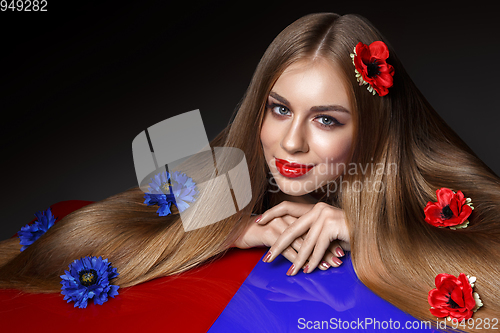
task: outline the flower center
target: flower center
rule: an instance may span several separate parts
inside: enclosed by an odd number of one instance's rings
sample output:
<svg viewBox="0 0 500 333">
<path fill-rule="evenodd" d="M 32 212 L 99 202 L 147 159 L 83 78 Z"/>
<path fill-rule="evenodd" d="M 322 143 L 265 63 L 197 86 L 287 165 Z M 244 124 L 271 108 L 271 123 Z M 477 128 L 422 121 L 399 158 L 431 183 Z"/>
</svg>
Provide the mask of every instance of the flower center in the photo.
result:
<svg viewBox="0 0 500 333">
<path fill-rule="evenodd" d="M 452 300 L 451 295 L 452 294 L 449 294 L 449 298 L 447 302 L 448 305 L 453 309 L 457 308 L 460 306 L 457 303 Z"/>
<path fill-rule="evenodd" d="M 371 78 L 380 74 L 380 68 L 376 60 L 371 63 L 367 64 L 367 76 Z"/>
<path fill-rule="evenodd" d="M 442 209 L 441 215 L 443 219 L 449 219 L 453 217 L 455 215 L 449 206 L 449 204 Z"/>
<path fill-rule="evenodd" d="M 87 287 L 97 283 L 97 272 L 93 269 L 87 269 L 79 272 L 79 279 L 82 285 L 86 286 Z"/>
<path fill-rule="evenodd" d="M 164 194 L 166 194 L 170 193 L 170 191 L 169 187 L 172 186 L 170 182 L 166 182 L 161 184 L 161 190 L 162 190 Z"/>
</svg>

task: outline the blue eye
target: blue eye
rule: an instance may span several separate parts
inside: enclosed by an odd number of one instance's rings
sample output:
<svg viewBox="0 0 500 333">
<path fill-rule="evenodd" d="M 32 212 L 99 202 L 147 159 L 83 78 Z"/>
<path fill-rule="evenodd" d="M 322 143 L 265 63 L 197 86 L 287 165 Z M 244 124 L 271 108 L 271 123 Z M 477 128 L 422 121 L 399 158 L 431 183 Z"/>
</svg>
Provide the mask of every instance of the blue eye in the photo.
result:
<svg viewBox="0 0 500 333">
<path fill-rule="evenodd" d="M 333 124 L 334 124 L 334 120 L 332 118 L 324 116 L 319 117 L 317 118 L 325 121 L 321 124 L 329 126 Z"/>
<path fill-rule="evenodd" d="M 281 105 L 273 104 L 272 104 L 268 106 L 272 109 L 273 113 L 280 115 L 286 115 L 289 111 L 287 107 Z"/>
<path fill-rule="evenodd" d="M 318 119 L 324 120 L 319 124 L 323 127 L 329 128 L 335 126 L 339 126 L 344 125 L 337 120 L 337 119 L 327 115 L 320 115 L 315 118 Z"/>
</svg>

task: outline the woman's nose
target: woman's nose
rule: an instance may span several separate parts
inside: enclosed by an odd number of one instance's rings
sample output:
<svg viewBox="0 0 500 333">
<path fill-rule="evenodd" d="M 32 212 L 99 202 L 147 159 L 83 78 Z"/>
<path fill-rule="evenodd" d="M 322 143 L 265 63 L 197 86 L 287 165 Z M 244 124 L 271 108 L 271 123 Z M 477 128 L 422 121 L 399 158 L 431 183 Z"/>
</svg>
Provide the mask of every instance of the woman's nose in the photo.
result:
<svg viewBox="0 0 500 333">
<path fill-rule="evenodd" d="M 281 141 L 281 148 L 288 152 L 289 154 L 293 154 L 299 152 L 308 152 L 307 136 L 306 138 L 305 128 L 299 123 L 294 121 L 290 125 L 286 131 Z"/>
</svg>

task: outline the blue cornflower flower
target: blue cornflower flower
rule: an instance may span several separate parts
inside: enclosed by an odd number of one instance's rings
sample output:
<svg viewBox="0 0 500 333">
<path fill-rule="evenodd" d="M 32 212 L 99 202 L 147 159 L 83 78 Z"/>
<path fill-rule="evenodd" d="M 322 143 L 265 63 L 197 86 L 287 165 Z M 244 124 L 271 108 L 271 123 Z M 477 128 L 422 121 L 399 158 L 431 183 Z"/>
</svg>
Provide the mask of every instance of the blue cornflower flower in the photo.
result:
<svg viewBox="0 0 500 333">
<path fill-rule="evenodd" d="M 108 300 L 108 297 L 113 297 L 117 295 L 119 286 L 110 284 L 110 280 L 118 276 L 117 269 L 112 267 L 108 260 L 93 256 L 91 257 L 88 256 L 75 261 L 69 265 L 69 271 L 65 271 L 65 274 L 60 276 L 62 279 L 62 289 L 61 293 L 65 295 L 64 300 L 76 302 L 73 307 L 86 308 L 88 299 L 94 298 L 94 304 L 101 305 Z"/>
<path fill-rule="evenodd" d="M 158 194 L 154 194 L 146 193 L 144 197 L 146 200 L 143 202 L 149 206 L 157 205 L 160 206 L 157 211 L 160 217 L 161 216 L 165 216 L 170 214 L 171 212 L 170 208 L 172 203 L 176 199 L 174 199 L 173 195 Z"/>
<path fill-rule="evenodd" d="M 176 205 L 180 212 L 182 212 L 189 207 L 188 202 L 194 202 L 197 193 L 196 186 L 192 179 L 186 176 L 185 174 L 178 171 L 174 172 L 171 177 L 170 173 L 164 171 L 151 178 L 152 182 L 148 190 L 144 197 L 146 200 L 143 202 L 149 206 L 156 205 L 161 206 L 156 212 L 161 216 L 169 215 L 171 212 L 170 208 L 172 203 Z"/>
<path fill-rule="evenodd" d="M 53 216 L 50 207 L 44 212 L 40 211 L 34 214 L 37 218 L 33 224 L 28 224 L 22 228 L 18 233 L 20 240 L 20 244 L 24 246 L 20 249 L 23 251 L 45 233 L 49 228 L 53 226 L 56 219 Z"/>
<path fill-rule="evenodd" d="M 174 181 L 172 188 L 175 199 L 175 203 L 180 212 L 182 212 L 189 207 L 188 202 L 193 202 L 197 199 L 195 197 L 198 193 L 196 185 L 191 178 L 187 177 L 187 175 L 176 170 L 172 175 L 173 183 Z"/>
<path fill-rule="evenodd" d="M 152 183 L 149 183 L 150 187 L 149 189 L 149 193 L 156 194 L 164 194 L 168 195 L 172 193 L 170 187 L 172 186 L 171 183 L 171 179 L 170 174 L 166 171 L 162 171 L 164 172 L 159 173 L 154 176 L 154 179 L 152 178 L 151 177 Z"/>
</svg>

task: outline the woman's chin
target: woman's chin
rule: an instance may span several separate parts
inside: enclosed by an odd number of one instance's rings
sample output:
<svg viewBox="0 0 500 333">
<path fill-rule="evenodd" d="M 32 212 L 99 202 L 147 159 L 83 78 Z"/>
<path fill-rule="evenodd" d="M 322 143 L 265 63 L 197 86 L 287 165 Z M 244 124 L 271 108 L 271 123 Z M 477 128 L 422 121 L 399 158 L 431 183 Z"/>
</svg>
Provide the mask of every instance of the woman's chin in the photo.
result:
<svg viewBox="0 0 500 333">
<path fill-rule="evenodd" d="M 283 193 L 290 196 L 296 196 L 296 197 L 305 195 L 306 194 L 308 193 L 306 192 L 294 192 L 283 190 L 282 191 Z"/>
<path fill-rule="evenodd" d="M 312 192 L 316 189 L 313 188 L 309 189 L 299 183 L 288 182 L 284 184 L 278 181 L 277 184 L 281 192 L 282 192 L 287 195 L 294 196 L 302 196 Z"/>
</svg>

